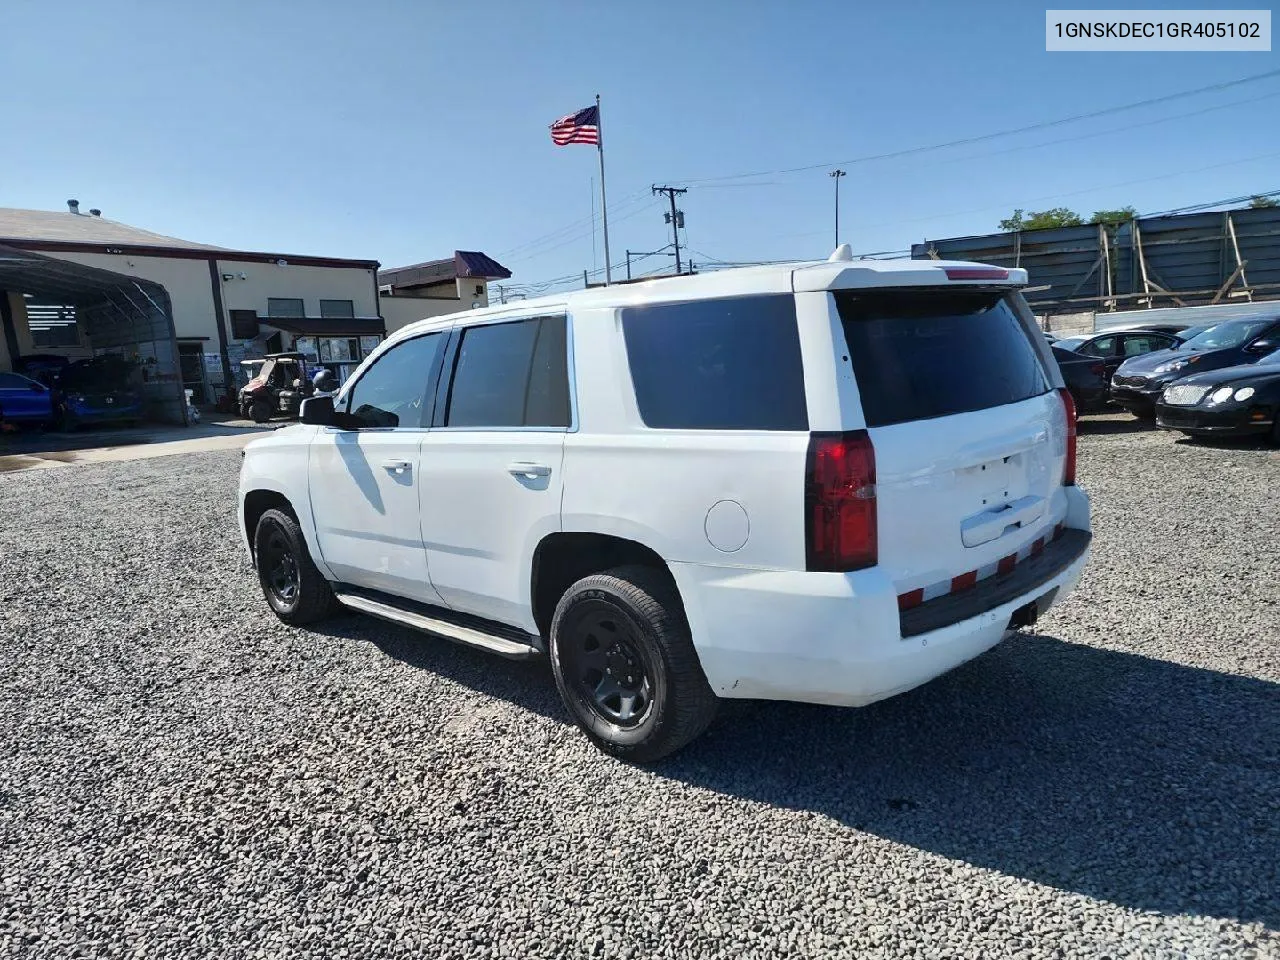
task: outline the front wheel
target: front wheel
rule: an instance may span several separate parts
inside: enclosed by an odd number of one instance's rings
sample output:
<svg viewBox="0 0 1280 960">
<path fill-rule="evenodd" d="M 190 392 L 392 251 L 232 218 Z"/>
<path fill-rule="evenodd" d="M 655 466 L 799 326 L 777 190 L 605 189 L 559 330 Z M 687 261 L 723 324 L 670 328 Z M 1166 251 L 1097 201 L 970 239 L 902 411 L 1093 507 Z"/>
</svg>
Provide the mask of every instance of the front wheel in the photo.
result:
<svg viewBox="0 0 1280 960">
<path fill-rule="evenodd" d="M 271 509 L 263 513 L 256 527 L 254 541 L 254 557 L 260 584 L 268 604 L 281 620 L 292 625 L 300 625 L 320 620 L 332 610 L 335 602 L 332 590 L 311 559 L 300 527 L 294 518 L 281 510 Z"/>
<path fill-rule="evenodd" d="M 263 423 L 270 420 L 272 411 L 270 405 L 264 401 L 254 401 L 249 408 L 249 415 L 252 420 L 257 423 Z"/>
<path fill-rule="evenodd" d="M 551 627 L 551 659 L 557 687 L 568 710 L 588 737 L 605 752 L 635 762 L 652 762 L 671 754 L 699 736 L 713 720 L 718 702 L 699 664 L 678 597 L 665 579 L 649 567 L 620 567 L 579 580 L 560 598 Z"/>
</svg>

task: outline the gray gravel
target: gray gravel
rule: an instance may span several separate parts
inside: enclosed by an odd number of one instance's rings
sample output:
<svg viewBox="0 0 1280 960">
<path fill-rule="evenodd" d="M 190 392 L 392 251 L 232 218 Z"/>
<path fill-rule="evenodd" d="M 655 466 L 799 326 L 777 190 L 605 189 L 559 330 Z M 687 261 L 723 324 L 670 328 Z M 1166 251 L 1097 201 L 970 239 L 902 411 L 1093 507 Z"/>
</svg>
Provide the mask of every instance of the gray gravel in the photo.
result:
<svg viewBox="0 0 1280 960">
<path fill-rule="evenodd" d="M 1131 427 L 1121 416 L 1084 426 L 1081 472 L 1096 506 L 1096 555 L 1079 592 L 1036 628 L 921 690 L 860 711 L 730 702 L 709 735 L 656 770 L 635 769 L 598 755 L 568 724 L 545 665 L 509 663 L 355 616 L 310 632 L 285 628 L 268 614 L 234 540 L 234 452 L 0 475 L 0 955 L 31 958 L 174 957 L 1280 957 L 1280 454 L 1253 445 L 1198 447 Z"/>
</svg>

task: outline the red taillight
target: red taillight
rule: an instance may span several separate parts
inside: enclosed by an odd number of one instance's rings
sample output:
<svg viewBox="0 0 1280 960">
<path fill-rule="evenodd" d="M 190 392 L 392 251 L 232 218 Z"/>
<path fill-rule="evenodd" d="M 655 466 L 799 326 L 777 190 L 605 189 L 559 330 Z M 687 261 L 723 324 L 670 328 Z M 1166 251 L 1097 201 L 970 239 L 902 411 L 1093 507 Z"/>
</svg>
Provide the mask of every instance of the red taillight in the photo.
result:
<svg viewBox="0 0 1280 960">
<path fill-rule="evenodd" d="M 1061 398 L 1066 418 L 1066 451 L 1063 478 L 1063 485 L 1075 485 L 1076 479 L 1077 445 L 1076 410 L 1074 401 L 1069 391 L 1064 387 L 1058 391 Z"/>
<path fill-rule="evenodd" d="M 843 433 L 816 432 L 811 435 L 806 466 L 806 535 L 807 569 L 811 571 L 851 571 L 873 566 L 878 562 L 875 459 L 871 439 L 865 430 Z"/>
<path fill-rule="evenodd" d="M 1007 280 L 1009 275 L 1008 270 L 992 267 L 955 267 L 951 268 L 944 268 L 948 280 Z"/>
</svg>

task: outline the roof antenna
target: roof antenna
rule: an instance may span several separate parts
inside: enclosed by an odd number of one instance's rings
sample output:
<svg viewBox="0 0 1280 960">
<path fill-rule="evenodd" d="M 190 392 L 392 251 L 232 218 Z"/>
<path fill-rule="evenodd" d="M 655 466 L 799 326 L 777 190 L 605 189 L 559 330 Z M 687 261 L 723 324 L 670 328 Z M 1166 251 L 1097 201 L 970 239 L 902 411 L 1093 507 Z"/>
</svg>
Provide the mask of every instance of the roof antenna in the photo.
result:
<svg viewBox="0 0 1280 960">
<path fill-rule="evenodd" d="M 828 258 L 828 262 L 851 262 L 854 258 L 852 253 L 851 246 L 847 243 L 841 243 Z"/>
</svg>

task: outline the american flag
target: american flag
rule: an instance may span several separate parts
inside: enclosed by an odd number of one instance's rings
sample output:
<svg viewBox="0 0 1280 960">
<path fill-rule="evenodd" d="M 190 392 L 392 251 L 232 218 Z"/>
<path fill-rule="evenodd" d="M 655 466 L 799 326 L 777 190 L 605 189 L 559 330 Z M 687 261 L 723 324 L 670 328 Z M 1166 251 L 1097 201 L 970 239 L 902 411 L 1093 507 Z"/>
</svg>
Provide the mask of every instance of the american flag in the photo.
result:
<svg viewBox="0 0 1280 960">
<path fill-rule="evenodd" d="M 555 145 L 583 144 L 596 145 L 600 144 L 599 123 L 599 106 L 590 106 L 558 120 L 550 126 L 551 136 Z"/>
</svg>

